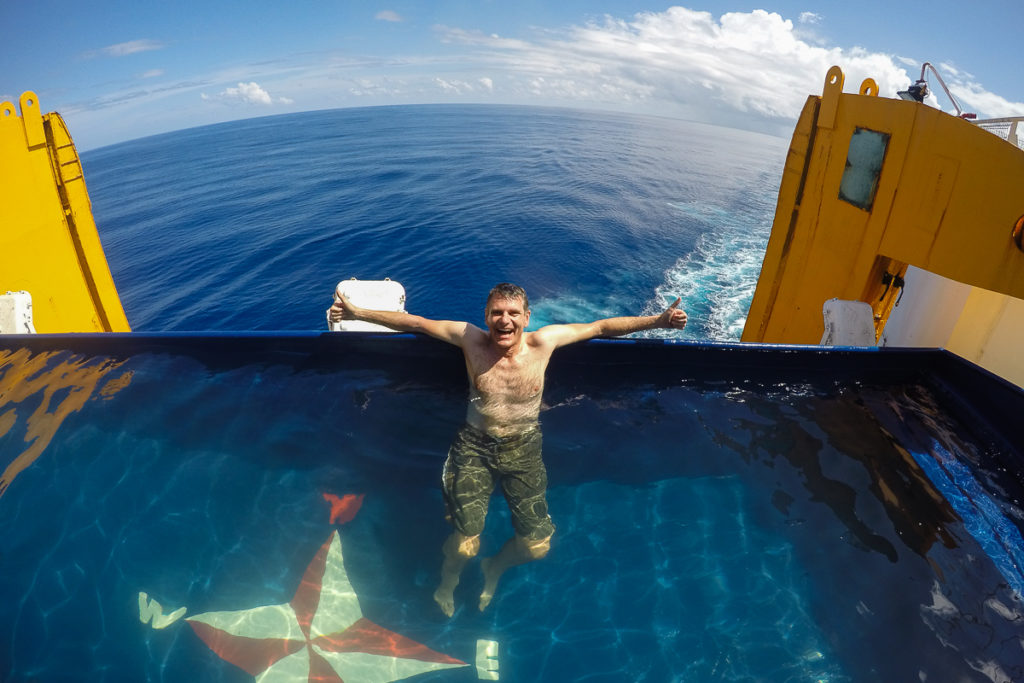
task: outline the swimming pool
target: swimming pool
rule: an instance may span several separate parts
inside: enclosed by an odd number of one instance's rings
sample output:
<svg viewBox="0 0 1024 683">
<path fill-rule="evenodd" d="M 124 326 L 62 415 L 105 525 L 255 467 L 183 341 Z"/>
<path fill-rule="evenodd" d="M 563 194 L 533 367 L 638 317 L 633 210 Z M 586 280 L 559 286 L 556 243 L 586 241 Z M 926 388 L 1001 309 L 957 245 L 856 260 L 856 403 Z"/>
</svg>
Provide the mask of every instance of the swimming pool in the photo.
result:
<svg viewBox="0 0 1024 683">
<path fill-rule="evenodd" d="M 551 365 L 542 416 L 551 513 L 558 529 L 548 558 L 507 572 L 488 611 L 474 607 L 482 584 L 475 560 L 464 572 L 452 620 L 431 601 L 447 533 L 438 484 L 444 454 L 464 415 L 464 370 L 457 349 L 408 335 L 85 335 L 3 339 L 0 348 L 0 467 L 6 467 L 0 509 L 0 680 L 212 681 L 305 680 L 326 663 L 348 673 L 332 680 L 475 680 L 490 666 L 506 681 L 702 681 L 1019 680 L 1024 677 L 1021 450 L 1012 434 L 1022 395 L 942 351 L 840 351 L 639 340 L 598 341 L 558 351 Z M 492 500 L 481 556 L 495 553 L 512 529 L 499 494 Z"/>
</svg>

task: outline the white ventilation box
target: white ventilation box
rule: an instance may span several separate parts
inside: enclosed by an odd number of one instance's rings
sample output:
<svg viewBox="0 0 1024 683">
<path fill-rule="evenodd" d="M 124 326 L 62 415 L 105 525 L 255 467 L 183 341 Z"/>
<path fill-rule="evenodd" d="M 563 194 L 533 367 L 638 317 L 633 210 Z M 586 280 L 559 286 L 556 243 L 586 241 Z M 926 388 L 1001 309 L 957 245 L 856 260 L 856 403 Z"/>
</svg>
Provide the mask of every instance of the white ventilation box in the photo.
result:
<svg viewBox="0 0 1024 683">
<path fill-rule="evenodd" d="M 11 292 L 7 291 L 5 295 L 0 295 L 0 334 L 34 334 L 35 330 L 33 322 L 31 295 L 26 291 Z"/>
<path fill-rule="evenodd" d="M 869 304 L 859 301 L 840 300 L 835 298 L 826 301 L 823 306 L 824 332 L 820 344 L 828 346 L 872 346 L 876 344 L 874 328 L 873 311 Z"/>
<path fill-rule="evenodd" d="M 336 290 L 344 295 L 353 305 L 363 308 L 386 311 L 405 312 L 406 297 L 404 287 L 399 283 L 390 279 L 378 280 L 360 280 L 354 279 L 339 281 Z M 381 325 L 357 320 L 344 320 L 332 324 L 328 318 L 328 328 L 332 331 L 359 331 L 392 332 L 396 331 Z"/>
</svg>

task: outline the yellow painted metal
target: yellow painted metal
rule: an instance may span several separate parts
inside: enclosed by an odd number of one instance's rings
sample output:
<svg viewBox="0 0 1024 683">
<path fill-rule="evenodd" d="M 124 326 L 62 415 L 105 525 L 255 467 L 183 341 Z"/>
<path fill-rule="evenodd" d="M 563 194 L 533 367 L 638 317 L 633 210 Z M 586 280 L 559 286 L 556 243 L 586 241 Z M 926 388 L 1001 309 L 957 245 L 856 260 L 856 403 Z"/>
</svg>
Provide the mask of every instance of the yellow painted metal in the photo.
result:
<svg viewBox="0 0 1024 683">
<path fill-rule="evenodd" d="M 797 124 L 784 169 L 773 227 L 761 272 L 741 340 L 774 343 L 819 343 L 823 332 L 822 305 L 830 298 L 860 300 L 872 304 L 879 337 L 900 290 L 884 283 L 885 274 L 901 277 L 909 264 L 967 284 L 1024 299 L 1024 254 L 1014 243 L 1013 230 L 1024 211 L 1024 151 L 966 121 L 920 103 L 877 97 L 877 86 L 869 78 L 857 94 L 842 93 L 843 73 L 835 66 L 827 74 L 822 97 L 809 97 Z M 871 208 L 861 208 L 839 197 L 839 188 L 847 167 L 851 139 L 858 128 L 889 135 Z"/>
<path fill-rule="evenodd" d="M 98 236 L 78 154 L 62 119 L 57 113 L 41 114 L 38 98 L 30 91 L 20 97 L 20 116 L 12 102 L 0 103 L 0 255 L 0 292 L 26 290 L 32 295 L 34 322 L 37 332 L 126 332 L 130 329 Z"/>
<path fill-rule="evenodd" d="M 1020 354 L 1021 331 L 1024 327 L 1024 300 L 998 294 L 979 288 L 972 288 L 965 304 L 963 314 L 959 317 L 946 345 L 949 350 L 1024 388 L 1024 354 Z"/>
</svg>

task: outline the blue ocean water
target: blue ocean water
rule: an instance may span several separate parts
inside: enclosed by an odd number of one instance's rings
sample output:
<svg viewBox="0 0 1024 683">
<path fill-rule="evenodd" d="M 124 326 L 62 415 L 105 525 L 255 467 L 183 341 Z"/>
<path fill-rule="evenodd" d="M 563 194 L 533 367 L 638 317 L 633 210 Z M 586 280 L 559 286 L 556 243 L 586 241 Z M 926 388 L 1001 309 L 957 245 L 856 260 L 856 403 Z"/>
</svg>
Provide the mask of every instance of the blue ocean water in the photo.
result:
<svg viewBox="0 0 1024 683">
<path fill-rule="evenodd" d="M 430 317 L 480 322 L 485 294 L 498 281 L 513 281 L 527 288 L 534 308 L 532 326 L 654 311 L 679 296 L 692 321 L 681 336 L 697 339 L 739 339 L 771 224 L 787 141 L 757 134 L 672 120 L 559 109 L 479 106 L 404 106 L 318 112 L 257 119 L 188 130 L 107 147 L 82 155 L 97 225 L 129 319 L 134 330 L 321 330 L 334 286 L 341 278 L 394 279 L 406 286 L 409 310 Z"/>
</svg>

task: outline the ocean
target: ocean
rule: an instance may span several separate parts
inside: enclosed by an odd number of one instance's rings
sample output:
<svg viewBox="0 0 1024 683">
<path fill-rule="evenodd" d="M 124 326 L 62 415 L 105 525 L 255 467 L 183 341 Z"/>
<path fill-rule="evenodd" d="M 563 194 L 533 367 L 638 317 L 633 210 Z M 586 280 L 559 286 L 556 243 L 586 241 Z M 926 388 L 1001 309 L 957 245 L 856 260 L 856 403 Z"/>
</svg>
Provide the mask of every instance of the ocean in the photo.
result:
<svg viewBox="0 0 1024 683">
<path fill-rule="evenodd" d="M 738 341 L 767 243 L 787 141 L 731 129 L 667 119 L 578 110 L 528 107 L 431 105 L 348 109 L 259 118 L 175 132 L 93 150 L 82 155 L 96 223 L 130 323 L 135 331 L 325 330 L 325 312 L 337 281 L 350 278 L 398 280 L 407 290 L 409 311 L 430 317 L 482 323 L 483 302 L 492 284 L 507 280 L 524 286 L 532 301 L 532 329 L 547 324 L 655 312 L 679 296 L 691 322 L 678 336 L 689 339 Z"/>
</svg>

